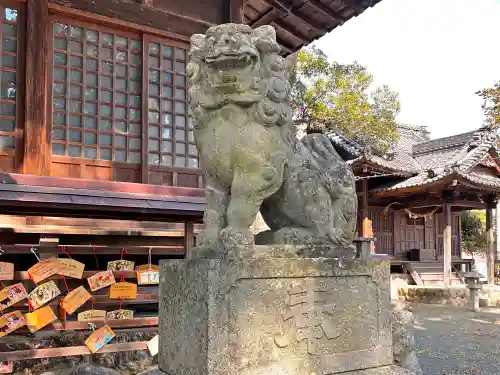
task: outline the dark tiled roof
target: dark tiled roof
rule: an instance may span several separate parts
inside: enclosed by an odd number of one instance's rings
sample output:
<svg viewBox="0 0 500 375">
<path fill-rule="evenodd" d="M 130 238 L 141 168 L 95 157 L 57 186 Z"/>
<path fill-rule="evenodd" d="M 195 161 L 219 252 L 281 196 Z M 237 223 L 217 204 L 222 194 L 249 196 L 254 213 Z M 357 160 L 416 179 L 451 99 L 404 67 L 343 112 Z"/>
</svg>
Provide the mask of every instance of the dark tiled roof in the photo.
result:
<svg viewBox="0 0 500 375">
<path fill-rule="evenodd" d="M 390 148 L 389 152 L 385 156 L 374 155 L 364 152 L 362 147 L 336 133 L 330 137 L 334 146 L 352 150 L 353 157 L 348 162 L 353 165 L 368 162 L 396 172 L 406 172 L 415 175 L 404 181 L 376 189 L 376 191 L 387 190 L 394 190 L 416 186 L 422 186 L 434 182 L 452 175 L 461 176 L 471 182 L 490 187 L 500 187 L 500 178 L 483 171 L 477 172 L 471 170 L 491 151 L 498 153 L 499 149 L 497 145 L 500 139 L 498 131 L 487 127 L 483 127 L 477 130 L 448 137 L 429 140 L 426 127 L 398 124 L 398 130 L 399 138 Z"/>
<path fill-rule="evenodd" d="M 395 183 L 391 183 L 383 186 L 381 186 L 371 190 L 372 192 L 389 191 L 419 186 L 423 186 L 437 181 L 445 177 L 442 175 L 438 175 L 433 177 L 429 177 L 426 173 L 421 173 L 411 177 L 403 181 Z"/>
<path fill-rule="evenodd" d="M 445 163 L 452 163 L 464 157 L 466 153 L 463 147 L 454 147 L 456 148 L 437 149 L 434 151 L 413 156 L 416 161 L 421 165 L 422 169 L 425 170 L 431 169 L 433 170 L 438 169 L 444 167 Z"/>
<path fill-rule="evenodd" d="M 472 171 L 465 174 L 465 173 L 461 174 L 461 177 L 473 183 L 489 187 L 493 187 L 500 188 L 500 178 L 497 177 L 482 171 Z"/>
<path fill-rule="evenodd" d="M 448 148 L 452 148 L 462 146 L 471 141 L 476 131 L 469 132 L 460 134 L 447 137 L 430 140 L 426 142 L 415 144 L 413 147 L 413 155 L 418 155 L 422 153 L 426 153 L 434 151 L 442 150 Z"/>
<path fill-rule="evenodd" d="M 427 141 L 428 137 L 428 132 L 424 126 L 415 126 L 403 124 L 398 124 L 398 138 L 394 144 L 389 147 L 389 152 L 383 156 L 364 153 L 363 147 L 353 141 L 347 139 L 341 134 L 334 132 L 327 133 L 335 147 L 340 148 L 345 151 L 350 153 L 351 157 L 348 159 L 355 159 L 349 162 L 353 164 L 366 161 L 359 158 L 363 154 L 366 160 L 381 167 L 395 171 L 410 173 L 418 173 L 422 168 L 412 155 L 412 148 L 416 143 Z"/>
<path fill-rule="evenodd" d="M 354 159 L 360 156 L 363 152 L 363 148 L 357 143 L 346 138 L 342 134 L 332 131 L 325 133 L 329 138 L 334 146 L 338 149 L 340 149 L 349 155 L 348 159 Z"/>
</svg>

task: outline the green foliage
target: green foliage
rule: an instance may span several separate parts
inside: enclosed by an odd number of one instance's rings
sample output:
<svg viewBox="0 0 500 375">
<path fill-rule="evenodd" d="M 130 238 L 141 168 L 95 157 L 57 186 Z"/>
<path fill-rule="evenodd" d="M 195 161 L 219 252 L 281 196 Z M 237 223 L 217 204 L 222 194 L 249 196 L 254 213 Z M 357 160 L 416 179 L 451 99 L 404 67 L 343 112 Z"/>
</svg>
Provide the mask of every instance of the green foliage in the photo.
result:
<svg viewBox="0 0 500 375">
<path fill-rule="evenodd" d="M 483 100 L 482 108 L 485 115 L 486 124 L 491 125 L 500 125 L 500 81 L 496 81 L 491 88 L 486 88 L 476 92 Z"/>
<path fill-rule="evenodd" d="M 369 88 L 373 81 L 373 77 L 365 67 L 356 62 L 348 64 L 331 63 L 323 52 L 314 47 L 298 52 L 296 66 L 291 76 L 292 92 L 292 107 L 294 115 L 294 121 L 298 124 L 305 124 L 308 132 L 316 132 L 328 129 L 338 131 L 347 137 L 357 141 L 375 151 L 386 151 L 389 145 L 397 139 L 396 123 L 395 118 L 400 110 L 398 94 L 385 85 L 370 92 Z"/>
<path fill-rule="evenodd" d="M 472 210 L 470 211 L 466 211 L 461 217 L 461 243 L 462 249 L 466 251 L 472 255 L 477 254 L 484 254 L 486 251 L 486 225 L 485 210 Z"/>
</svg>

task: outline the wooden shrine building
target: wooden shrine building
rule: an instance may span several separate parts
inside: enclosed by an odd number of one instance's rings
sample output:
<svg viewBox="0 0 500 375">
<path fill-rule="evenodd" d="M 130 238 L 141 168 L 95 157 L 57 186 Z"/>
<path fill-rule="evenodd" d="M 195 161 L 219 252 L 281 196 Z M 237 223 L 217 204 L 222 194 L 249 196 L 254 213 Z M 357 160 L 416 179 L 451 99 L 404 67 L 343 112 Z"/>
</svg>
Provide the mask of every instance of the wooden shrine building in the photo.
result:
<svg viewBox="0 0 500 375">
<path fill-rule="evenodd" d="M 156 264 L 160 258 L 183 257 L 193 248 L 198 224 L 202 223 L 204 204 L 203 180 L 200 173 L 187 99 L 186 67 L 190 36 L 195 33 L 203 33 L 212 25 L 228 22 L 245 23 L 254 27 L 266 24 L 274 25 L 284 56 L 292 53 L 356 16 L 381 0 L 182 0 L 0 0 L 2 50 L 0 57 L 0 261 L 15 263 L 15 279 L 4 284 L 22 282 L 29 293 L 34 286 L 25 271 L 38 261 L 31 252 L 33 248 L 41 259 L 52 257 L 71 257 L 85 264 L 84 279 L 105 268 L 108 261 L 122 258 L 133 261 L 136 265 L 147 264 L 150 251 L 152 264 Z M 107 310 L 124 307 L 135 311 L 134 319 L 108 322 L 112 329 L 156 327 L 157 286 L 139 286 L 136 299 L 129 301 L 110 300 L 104 291 L 93 296 L 96 308 Z M 89 354 L 86 346 L 11 350 L 0 339 L 0 362 L 74 355 Z M 86 332 L 88 324 L 64 313 L 61 321 L 45 327 L 46 335 L 63 331 Z M 108 351 L 145 350 L 145 341 L 108 346 Z M 21 345 L 32 339 L 21 329 L 7 341 Z M 136 272 L 124 272 L 114 276 L 134 280 Z M 28 311 L 25 301 L 13 307 L 23 312 Z M 59 297 L 48 304 L 58 310 Z M 69 288 L 75 288 L 80 280 L 71 280 Z M 64 283 L 56 278 L 59 287 L 65 290 Z"/>
<path fill-rule="evenodd" d="M 494 215 L 500 191 L 499 133 L 497 129 L 484 127 L 474 131 L 438 139 L 430 139 L 425 127 L 404 125 L 398 125 L 399 138 L 384 155 L 371 154 L 356 143 L 348 140 L 336 133 L 329 134 L 333 144 L 352 167 L 357 179 L 357 190 L 359 198 L 359 237 L 365 237 L 367 228 L 363 223 L 367 218 L 372 221 L 376 252 L 390 255 L 396 263 L 410 261 L 442 261 L 444 266 L 444 286 L 450 286 L 455 269 L 466 261 L 462 259 L 460 221 L 460 215 L 464 210 L 477 209 L 487 209 L 488 248 L 487 252 L 488 272 L 488 283 L 494 284 L 494 262 L 496 255 L 494 232 Z"/>
</svg>

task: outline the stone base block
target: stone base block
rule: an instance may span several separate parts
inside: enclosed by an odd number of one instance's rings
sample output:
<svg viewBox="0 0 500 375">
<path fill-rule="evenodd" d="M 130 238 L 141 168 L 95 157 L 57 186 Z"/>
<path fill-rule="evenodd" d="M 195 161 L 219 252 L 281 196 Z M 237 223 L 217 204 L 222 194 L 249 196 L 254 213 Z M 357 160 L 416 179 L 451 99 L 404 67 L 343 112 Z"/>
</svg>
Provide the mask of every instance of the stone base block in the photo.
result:
<svg viewBox="0 0 500 375">
<path fill-rule="evenodd" d="M 159 369 L 170 375 L 325 375 L 344 373 L 362 375 L 388 374 L 406 375 L 410 372 L 390 372 L 393 361 L 390 307 L 389 262 L 385 260 L 345 260 L 322 258 L 263 258 L 245 261 L 201 260 L 161 260 L 159 320 L 160 336 Z M 365 369 L 388 366 L 387 371 L 375 372 Z"/>
</svg>

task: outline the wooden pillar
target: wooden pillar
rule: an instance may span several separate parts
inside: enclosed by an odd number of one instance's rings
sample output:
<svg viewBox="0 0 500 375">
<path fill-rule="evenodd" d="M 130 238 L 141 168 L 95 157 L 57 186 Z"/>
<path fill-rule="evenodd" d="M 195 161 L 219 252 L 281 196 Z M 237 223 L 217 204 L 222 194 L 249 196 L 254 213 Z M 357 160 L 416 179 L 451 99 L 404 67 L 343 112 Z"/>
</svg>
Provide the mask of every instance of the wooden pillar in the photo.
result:
<svg viewBox="0 0 500 375">
<path fill-rule="evenodd" d="M 185 222 L 184 225 L 184 238 L 185 258 L 187 259 L 191 258 L 192 252 L 194 245 L 194 224 L 191 222 Z"/>
<path fill-rule="evenodd" d="M 495 203 L 491 202 L 487 204 L 486 217 L 486 234 L 487 250 L 486 258 L 487 264 L 487 281 L 489 285 L 494 285 L 494 281 L 495 255 L 495 240 L 494 236 L 495 232 L 494 227 L 494 215 Z"/>
<path fill-rule="evenodd" d="M 444 219 L 445 223 L 443 235 L 444 257 L 444 287 L 447 288 L 451 287 L 452 273 L 452 228 L 451 205 L 447 202 L 443 207 L 444 215 Z"/>
<path fill-rule="evenodd" d="M 245 0 L 226 0 L 226 8 L 224 18 L 224 22 L 236 23 L 239 24 L 244 24 L 244 6 Z"/>
<path fill-rule="evenodd" d="M 149 110 L 148 112 L 149 104 L 149 84 L 144 84 L 142 88 L 142 118 L 141 141 L 141 181 L 144 185 L 149 183 L 149 163 L 148 159 L 149 153 L 148 154 L 149 146 Z M 142 73 L 143 77 L 148 77 L 149 73 L 148 54 L 144 52 L 145 56 L 143 59 Z M 149 51 L 149 45 L 150 41 L 149 38 L 143 35 L 142 46 L 142 51 Z"/>
<path fill-rule="evenodd" d="M 49 53 L 48 43 L 50 24 L 48 9 L 48 0 L 28 0 L 26 5 L 27 15 L 25 59 L 26 63 L 25 116 L 25 125 L 23 170 L 24 174 L 43 175 L 49 175 L 51 150 L 50 145 L 50 133 L 47 127 L 47 116 L 49 86 L 47 82 L 48 59 Z"/>
</svg>

